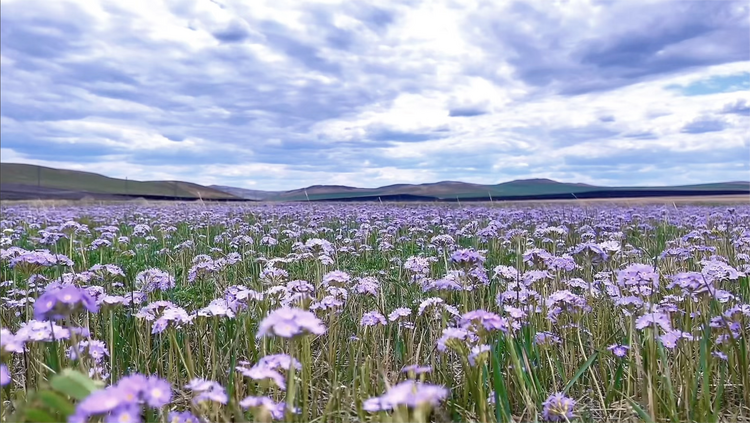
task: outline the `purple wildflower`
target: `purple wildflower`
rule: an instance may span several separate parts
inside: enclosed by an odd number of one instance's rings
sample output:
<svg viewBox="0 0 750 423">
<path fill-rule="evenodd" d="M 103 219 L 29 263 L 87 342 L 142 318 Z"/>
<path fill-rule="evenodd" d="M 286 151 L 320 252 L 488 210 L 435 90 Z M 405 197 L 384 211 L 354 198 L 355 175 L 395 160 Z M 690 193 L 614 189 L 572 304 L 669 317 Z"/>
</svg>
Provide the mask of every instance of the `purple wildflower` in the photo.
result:
<svg viewBox="0 0 750 423">
<path fill-rule="evenodd" d="M 471 329 L 478 332 L 499 330 L 507 333 L 509 327 L 506 319 L 494 313 L 479 309 L 463 314 L 459 323 L 462 328 Z"/>
<path fill-rule="evenodd" d="M 416 375 L 432 372 L 432 367 L 428 366 L 413 365 L 409 365 L 402 368 L 400 372 L 407 373 L 412 373 Z"/>
<path fill-rule="evenodd" d="M 257 381 L 272 381 L 281 391 L 286 389 L 284 376 L 277 371 L 263 366 L 256 365 L 250 368 L 240 367 L 242 366 L 236 368 L 242 375 Z"/>
<path fill-rule="evenodd" d="M 557 422 L 569 420 L 573 418 L 573 412 L 576 402 L 572 399 L 567 397 L 562 393 L 555 393 L 548 397 L 548 398 L 543 404 L 542 416 L 545 421 Z"/>
<path fill-rule="evenodd" d="M 658 312 L 651 312 L 643 315 L 637 318 L 636 323 L 636 327 L 638 330 L 642 330 L 655 324 L 660 327 L 663 331 L 667 332 L 671 330 L 671 323 L 668 315 Z"/>
<path fill-rule="evenodd" d="M 475 267 L 483 265 L 485 261 L 485 257 L 478 252 L 472 249 L 460 249 L 453 252 L 450 257 L 451 262 L 463 267 L 468 268 Z"/>
<path fill-rule="evenodd" d="M 264 396 L 260 397 L 253 396 L 249 396 L 239 402 L 239 405 L 243 408 L 247 409 L 258 408 L 266 408 L 269 412 L 277 407 L 277 403 L 270 398 Z"/>
<path fill-rule="evenodd" d="M 677 343 L 680 339 L 693 340 L 693 336 L 689 333 L 678 330 L 671 330 L 660 336 L 659 338 L 664 346 L 669 349 L 674 349 L 677 345 Z"/>
<path fill-rule="evenodd" d="M 149 377 L 143 390 L 145 401 L 148 405 L 154 408 L 160 408 L 166 405 L 171 401 L 172 393 L 171 385 L 165 380 L 155 376 Z"/>
<path fill-rule="evenodd" d="M 360 324 L 362 326 L 375 326 L 379 324 L 382 325 L 386 325 L 387 323 L 386 318 L 380 313 L 376 311 L 373 311 L 366 313 L 362 316 Z"/>
<path fill-rule="evenodd" d="M 549 332 L 538 332 L 535 336 L 535 343 L 539 345 L 557 345 L 561 343 L 561 338 L 553 333 Z"/>
<path fill-rule="evenodd" d="M 610 351 L 617 357 L 623 358 L 627 355 L 629 350 L 630 350 L 630 347 L 626 345 L 614 344 L 606 348 Z"/>
<path fill-rule="evenodd" d="M 407 380 L 391 387 L 385 394 L 379 397 L 370 398 L 364 402 L 363 407 L 366 411 L 370 412 L 387 411 L 392 410 L 399 406 L 406 406 L 410 408 L 414 408 L 426 405 L 435 406 L 448 397 L 448 390 L 442 386 L 423 383 L 412 380 Z"/>
<path fill-rule="evenodd" d="M 206 400 L 220 403 L 225 405 L 228 401 L 228 397 L 224 388 L 216 382 L 197 378 L 191 380 L 185 387 L 186 389 L 190 389 L 195 393 L 199 394 L 193 398 L 193 403 L 198 404 Z"/>
<path fill-rule="evenodd" d="M 71 314 L 80 309 L 85 309 L 92 313 L 97 313 L 99 308 L 95 301 L 87 291 L 74 285 L 67 285 L 62 288 L 57 288 L 49 289 L 37 299 L 34 305 L 34 315 L 36 320 L 58 320 Z"/>
<path fill-rule="evenodd" d="M 337 270 L 335 270 L 325 274 L 322 279 L 322 283 L 321 284 L 325 287 L 331 286 L 344 287 L 348 286 L 351 279 L 350 275 L 345 272 Z"/>
<path fill-rule="evenodd" d="M 481 345 L 473 346 L 468 357 L 468 362 L 469 360 L 470 365 L 475 366 L 477 362 L 487 357 L 488 353 L 491 349 L 489 345 L 483 344 Z"/>
<path fill-rule="evenodd" d="M 437 344 L 438 351 L 444 352 L 447 348 L 456 349 L 460 349 L 468 342 L 474 342 L 477 340 L 477 336 L 468 330 L 461 328 L 444 328 L 441 338 L 438 339 Z"/>
<path fill-rule="evenodd" d="M 311 312 L 296 308 L 283 307 L 273 311 L 261 321 L 256 337 L 259 338 L 264 336 L 270 334 L 286 338 L 290 338 L 307 333 L 311 333 L 317 335 L 321 335 L 325 333 L 326 329 L 322 321 Z"/>
<path fill-rule="evenodd" d="M 77 405 L 76 412 L 86 415 L 95 415 L 107 413 L 115 410 L 122 404 L 127 402 L 126 398 L 124 397 L 125 391 L 114 386 L 111 386 L 102 390 L 95 391 L 88 396 Z"/>
<path fill-rule="evenodd" d="M 287 370 L 293 365 L 297 370 L 301 369 L 301 363 L 297 360 L 289 355 L 285 354 L 273 354 L 262 357 L 257 364 L 259 366 L 263 366 L 270 369 L 282 369 Z"/>
<path fill-rule="evenodd" d="M 354 292 L 359 294 L 364 295 L 368 294 L 373 296 L 377 296 L 379 288 L 379 283 L 377 279 L 373 277 L 363 277 L 358 280 L 357 284 L 353 288 Z"/>
<path fill-rule="evenodd" d="M 159 269 L 153 268 L 141 272 L 136 275 L 135 281 L 135 285 L 139 290 L 143 290 L 145 292 L 150 292 L 158 290 L 161 291 L 165 291 L 175 287 L 175 279 L 168 273 Z"/>
<path fill-rule="evenodd" d="M 11 381 L 11 377 L 7 367 L 5 364 L 0 364 L 0 386 L 4 386 L 8 385 Z"/>
<path fill-rule="evenodd" d="M 127 406 L 121 407 L 115 410 L 105 418 L 104 423 L 141 423 L 141 412 L 140 408 L 135 405 L 129 405 Z"/>
<path fill-rule="evenodd" d="M 66 256 L 61 254 L 53 254 L 46 250 L 39 250 L 41 251 L 25 252 L 10 259 L 10 268 L 21 267 L 29 268 L 40 267 L 48 267 L 60 265 L 69 267 L 73 265 L 73 261 Z"/>
<path fill-rule="evenodd" d="M 168 418 L 168 423 L 200 423 L 200 419 L 188 411 L 178 412 L 174 411 L 169 413 Z"/>
<path fill-rule="evenodd" d="M 402 317 L 407 317 L 411 315 L 412 311 L 410 308 L 406 308 L 402 307 L 401 308 L 397 308 L 390 313 L 388 317 L 389 321 L 393 322 L 400 319 Z"/>
</svg>

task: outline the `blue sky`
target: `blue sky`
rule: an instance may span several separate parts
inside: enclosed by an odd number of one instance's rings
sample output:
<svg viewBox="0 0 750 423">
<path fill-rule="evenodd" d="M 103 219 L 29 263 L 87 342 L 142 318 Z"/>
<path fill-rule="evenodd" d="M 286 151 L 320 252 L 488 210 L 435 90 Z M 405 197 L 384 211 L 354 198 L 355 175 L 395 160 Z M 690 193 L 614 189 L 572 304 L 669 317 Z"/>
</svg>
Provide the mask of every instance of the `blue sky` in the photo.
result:
<svg viewBox="0 0 750 423">
<path fill-rule="evenodd" d="M 270 190 L 289 189 L 316 184 L 341 184 L 371 187 L 397 183 L 424 183 L 445 180 L 490 183 L 533 177 L 610 185 L 658 185 L 750 179 L 750 4 L 746 1 L 537 0 L 533 1 L 402 1 L 398 2 L 174 0 L 166 1 L 80 1 L 3 0 L 0 12 L 0 156 L 3 162 L 20 162 L 85 170 L 134 179 L 176 179 Z"/>
</svg>

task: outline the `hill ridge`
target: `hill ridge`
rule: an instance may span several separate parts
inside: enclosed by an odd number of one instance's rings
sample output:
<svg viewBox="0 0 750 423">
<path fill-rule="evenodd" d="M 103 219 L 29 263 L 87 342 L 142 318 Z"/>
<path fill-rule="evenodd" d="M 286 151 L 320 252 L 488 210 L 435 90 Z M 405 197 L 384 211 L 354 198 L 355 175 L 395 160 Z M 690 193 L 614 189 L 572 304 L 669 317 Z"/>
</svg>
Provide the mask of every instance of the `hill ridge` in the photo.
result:
<svg viewBox="0 0 750 423">
<path fill-rule="evenodd" d="M 527 178 L 487 185 L 452 180 L 415 184 L 401 183 L 372 188 L 362 188 L 336 184 L 317 184 L 306 187 L 283 191 L 256 190 L 222 185 L 205 186 L 189 182 L 174 180 L 145 181 L 114 178 L 92 172 L 16 163 L 0 163 L 0 199 L 47 198 L 76 198 L 93 197 L 132 198 L 137 197 L 180 200 L 253 201 L 478 201 L 517 199 L 539 199 L 629 197 L 685 195 L 715 195 L 750 194 L 750 182 L 739 181 L 673 186 L 629 186 L 621 187 L 601 186 L 571 182 L 562 182 L 547 178 Z"/>
</svg>

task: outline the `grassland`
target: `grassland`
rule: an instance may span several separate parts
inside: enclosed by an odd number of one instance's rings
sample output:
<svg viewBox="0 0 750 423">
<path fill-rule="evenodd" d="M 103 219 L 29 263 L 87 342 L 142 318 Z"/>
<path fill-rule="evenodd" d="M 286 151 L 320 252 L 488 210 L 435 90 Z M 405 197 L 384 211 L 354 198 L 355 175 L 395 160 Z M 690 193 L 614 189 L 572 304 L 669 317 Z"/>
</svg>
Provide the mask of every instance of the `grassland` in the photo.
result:
<svg viewBox="0 0 750 423">
<path fill-rule="evenodd" d="M 390 204 L 323 204 L 203 205 L 174 203 L 42 208 L 5 206 L 0 271 L 0 320 L 4 329 L 0 361 L 9 378 L 3 379 L 1 421 L 138 421 L 170 423 L 275 421 L 316 422 L 458 422 L 748 421 L 749 406 L 750 262 L 750 206 L 640 205 L 580 203 L 478 205 Z M 275 320 L 279 312 L 307 313 L 292 323 Z M 157 381 L 161 389 L 158 400 L 149 396 Z M 135 401 L 123 401 L 123 395 L 136 389 Z"/>
</svg>

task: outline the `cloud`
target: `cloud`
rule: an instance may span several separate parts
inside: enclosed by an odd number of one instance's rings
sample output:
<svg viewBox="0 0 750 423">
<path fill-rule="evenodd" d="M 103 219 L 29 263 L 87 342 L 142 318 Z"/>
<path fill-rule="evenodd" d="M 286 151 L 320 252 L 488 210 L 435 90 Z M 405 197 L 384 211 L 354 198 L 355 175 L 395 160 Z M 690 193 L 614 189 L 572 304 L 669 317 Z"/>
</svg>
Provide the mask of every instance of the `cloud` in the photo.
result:
<svg viewBox="0 0 750 423">
<path fill-rule="evenodd" d="M 740 99 L 732 103 L 728 103 L 722 108 L 722 113 L 727 114 L 735 114 L 747 116 L 750 116 L 750 104 L 746 99 Z"/>
<path fill-rule="evenodd" d="M 717 132 L 722 131 L 726 128 L 726 124 L 723 120 L 707 117 L 699 117 L 684 125 L 680 132 L 692 134 L 700 134 L 710 132 Z"/>
<path fill-rule="evenodd" d="M 455 108 L 449 110 L 449 116 L 454 117 L 469 117 L 478 116 L 488 113 L 481 108 L 467 107 L 459 107 Z"/>
<path fill-rule="evenodd" d="M 746 37 L 750 9 L 745 1 L 699 2 L 596 1 L 452 2 L 379 2 L 377 7 L 356 2 L 257 1 L 250 5 L 235 0 L 147 2 L 7 0 L 0 15 L 0 122 L 3 162 L 16 161 L 90 170 L 133 179 L 176 179 L 277 190 L 327 182 L 367 186 L 389 183 L 423 183 L 449 179 L 490 184 L 518 178 L 542 177 L 591 183 L 683 183 L 717 178 L 746 179 L 747 158 L 737 150 L 745 147 L 748 107 L 745 98 L 750 41 Z M 737 158 L 719 172 L 727 157 Z"/>
</svg>

